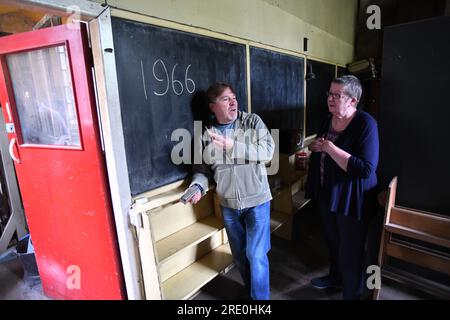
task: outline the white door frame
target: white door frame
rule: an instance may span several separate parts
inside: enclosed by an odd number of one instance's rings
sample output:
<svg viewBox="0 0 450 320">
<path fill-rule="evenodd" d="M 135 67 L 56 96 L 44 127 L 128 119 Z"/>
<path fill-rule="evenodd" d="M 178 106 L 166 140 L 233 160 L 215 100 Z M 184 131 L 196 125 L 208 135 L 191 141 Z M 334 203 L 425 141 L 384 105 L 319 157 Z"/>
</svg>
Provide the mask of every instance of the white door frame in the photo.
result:
<svg viewBox="0 0 450 320">
<path fill-rule="evenodd" d="M 125 151 L 118 92 L 117 77 L 114 54 L 105 51 L 106 48 L 113 48 L 111 22 L 109 8 L 95 2 L 84 0 L 22 0 L 20 5 L 38 9 L 45 8 L 50 13 L 74 18 L 88 23 L 89 29 L 90 44 L 94 58 L 93 76 L 96 89 L 97 105 L 101 133 L 103 140 L 110 191 L 119 247 L 127 295 L 129 300 L 141 300 L 145 297 L 144 293 L 139 252 L 134 226 L 129 222 L 129 212 L 132 202 Z M 17 225 L 21 226 L 19 222 L 15 221 Z"/>
</svg>

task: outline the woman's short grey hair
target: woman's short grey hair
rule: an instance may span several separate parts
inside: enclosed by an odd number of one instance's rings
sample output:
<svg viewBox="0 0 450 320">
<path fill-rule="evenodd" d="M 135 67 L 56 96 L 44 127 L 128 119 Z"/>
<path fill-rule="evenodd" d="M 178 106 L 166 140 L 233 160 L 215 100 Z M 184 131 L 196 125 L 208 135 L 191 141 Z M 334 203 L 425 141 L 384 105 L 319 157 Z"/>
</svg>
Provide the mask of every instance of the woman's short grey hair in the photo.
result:
<svg viewBox="0 0 450 320">
<path fill-rule="evenodd" d="M 361 97 L 362 93 L 362 87 L 360 82 L 358 78 L 352 75 L 346 75 L 335 78 L 332 82 L 336 84 L 340 84 L 344 86 L 344 92 L 349 96 L 354 98 L 359 101 Z"/>
</svg>

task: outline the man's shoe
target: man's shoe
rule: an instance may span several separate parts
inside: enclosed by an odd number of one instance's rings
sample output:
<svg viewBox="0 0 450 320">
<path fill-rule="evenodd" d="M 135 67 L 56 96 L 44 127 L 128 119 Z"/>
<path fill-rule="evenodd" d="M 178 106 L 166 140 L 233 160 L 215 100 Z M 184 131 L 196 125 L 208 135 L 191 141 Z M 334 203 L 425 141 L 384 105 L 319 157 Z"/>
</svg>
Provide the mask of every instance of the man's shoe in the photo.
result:
<svg viewBox="0 0 450 320">
<path fill-rule="evenodd" d="M 337 288 L 341 288 L 341 282 L 336 280 L 330 276 L 328 275 L 323 277 L 313 278 L 311 281 L 311 285 L 316 288 L 318 289 Z"/>
</svg>

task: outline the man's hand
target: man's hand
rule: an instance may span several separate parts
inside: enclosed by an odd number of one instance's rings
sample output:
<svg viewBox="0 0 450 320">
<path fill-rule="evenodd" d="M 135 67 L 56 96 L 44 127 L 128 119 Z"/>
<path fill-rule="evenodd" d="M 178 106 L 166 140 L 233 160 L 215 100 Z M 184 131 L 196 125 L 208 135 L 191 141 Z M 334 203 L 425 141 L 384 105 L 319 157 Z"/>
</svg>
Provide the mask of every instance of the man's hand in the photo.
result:
<svg viewBox="0 0 450 320">
<path fill-rule="evenodd" d="M 188 203 L 193 204 L 197 204 L 195 203 L 199 202 L 202 197 L 201 193 L 199 190 L 191 199 L 186 202 L 186 204 Z"/>
<path fill-rule="evenodd" d="M 234 140 L 231 138 L 218 134 L 208 131 L 209 134 L 212 140 L 214 147 L 218 148 L 219 149 L 224 149 L 227 151 L 233 150 L 232 149 L 234 145 Z"/>
</svg>

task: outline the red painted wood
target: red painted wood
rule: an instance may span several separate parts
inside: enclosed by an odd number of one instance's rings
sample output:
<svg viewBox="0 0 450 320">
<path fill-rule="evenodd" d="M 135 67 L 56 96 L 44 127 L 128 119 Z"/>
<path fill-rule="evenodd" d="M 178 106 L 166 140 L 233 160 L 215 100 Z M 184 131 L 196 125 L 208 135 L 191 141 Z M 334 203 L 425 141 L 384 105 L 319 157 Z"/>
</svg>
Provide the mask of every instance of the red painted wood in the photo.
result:
<svg viewBox="0 0 450 320">
<path fill-rule="evenodd" d="M 0 100 L 5 119 L 8 123 L 6 101 L 11 106 L 12 116 L 17 133 L 8 134 L 9 140 L 16 138 L 19 142 L 15 151 L 21 162 L 15 164 L 21 194 L 45 295 L 58 299 L 125 299 L 125 294 L 123 277 L 111 205 L 104 157 L 102 153 L 91 72 L 88 61 L 87 31 L 84 25 L 74 29 L 64 25 L 0 38 Z M 81 148 L 36 147 L 21 144 L 20 127 L 18 120 L 10 78 L 7 68 L 5 56 L 10 53 L 62 44 L 66 44 L 68 51 L 81 139 Z M 80 276 L 79 289 L 77 285 L 77 275 Z"/>
</svg>

